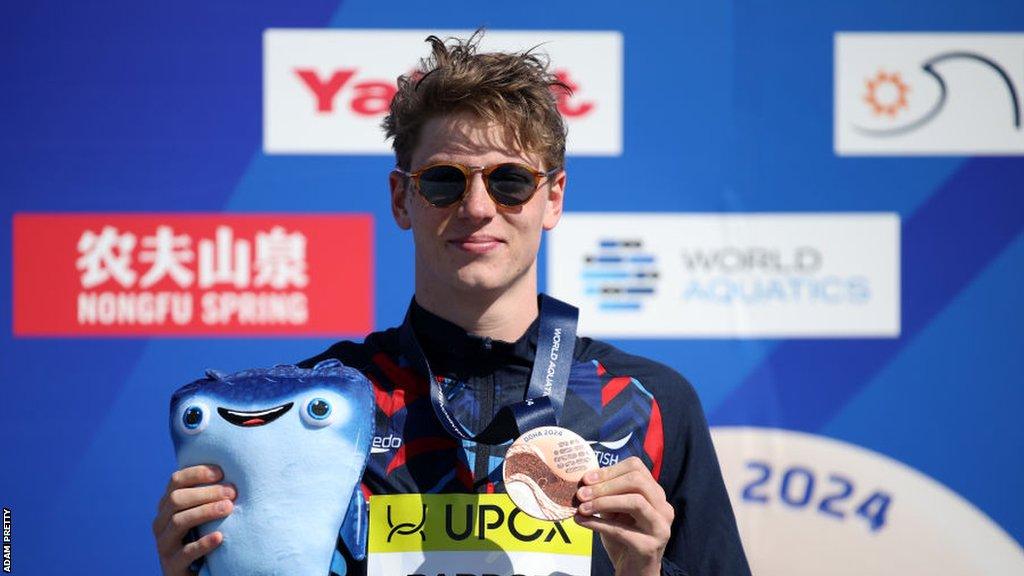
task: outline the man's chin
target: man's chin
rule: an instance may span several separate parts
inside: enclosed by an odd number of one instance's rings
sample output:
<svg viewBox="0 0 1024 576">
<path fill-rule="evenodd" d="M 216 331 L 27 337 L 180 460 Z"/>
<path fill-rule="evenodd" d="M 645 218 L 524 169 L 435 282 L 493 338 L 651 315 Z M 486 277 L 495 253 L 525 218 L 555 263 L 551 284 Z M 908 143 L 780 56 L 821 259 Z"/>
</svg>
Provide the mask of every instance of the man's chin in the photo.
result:
<svg viewBox="0 0 1024 576">
<path fill-rule="evenodd" d="M 454 280 L 454 287 L 458 292 L 471 293 L 479 293 L 500 291 L 506 289 L 509 284 L 505 279 L 500 279 L 488 277 L 482 277 L 475 275 L 464 277 L 461 275 Z"/>
<path fill-rule="evenodd" d="M 462 267 L 457 270 L 451 282 L 454 290 L 461 292 L 474 293 L 499 291 L 507 289 L 513 282 L 513 278 L 508 275 L 503 268 L 492 266 L 482 266 L 480 261 Z"/>
<path fill-rule="evenodd" d="M 478 260 L 464 263 L 446 262 L 444 266 L 433 265 L 431 270 L 435 273 L 429 276 L 436 287 L 444 287 L 455 295 L 476 296 L 492 293 L 500 293 L 513 287 L 518 281 L 522 280 L 523 273 L 517 274 L 513 268 L 513 263 L 505 259 L 490 261 L 484 261 Z"/>
</svg>

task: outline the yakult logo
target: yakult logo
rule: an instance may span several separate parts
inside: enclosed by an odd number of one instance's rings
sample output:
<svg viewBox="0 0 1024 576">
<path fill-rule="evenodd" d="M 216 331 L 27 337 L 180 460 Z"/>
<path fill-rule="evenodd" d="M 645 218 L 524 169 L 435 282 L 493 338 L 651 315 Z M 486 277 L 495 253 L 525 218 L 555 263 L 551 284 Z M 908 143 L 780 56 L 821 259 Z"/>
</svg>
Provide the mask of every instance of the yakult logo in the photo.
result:
<svg viewBox="0 0 1024 576">
<path fill-rule="evenodd" d="M 344 332 L 349 318 L 353 332 L 369 328 L 365 311 L 344 310 L 342 293 L 349 291 L 366 306 L 369 298 L 369 223 L 367 217 L 300 217 L 64 215 L 19 215 L 15 220 L 15 330 L 16 334 L 124 333 L 185 333 L 218 331 L 291 333 L 323 330 Z M 347 259 L 355 286 L 344 286 L 341 271 L 326 263 Z"/>
<path fill-rule="evenodd" d="M 390 103 L 397 91 L 397 83 L 378 79 L 361 80 L 355 78 L 358 73 L 358 68 L 342 68 L 321 76 L 315 68 L 295 68 L 295 74 L 314 96 L 316 111 L 322 113 L 347 112 L 358 116 L 375 117 L 385 115 L 389 109 Z M 570 88 L 571 93 L 559 88 L 552 89 L 558 103 L 558 109 L 563 116 L 569 119 L 584 117 L 594 110 L 595 102 L 580 100 L 573 95 L 580 90 L 580 85 L 573 80 L 568 71 L 559 70 L 554 73 L 560 81 Z"/>
<path fill-rule="evenodd" d="M 428 35 L 468 37 L 472 31 L 267 30 L 264 37 L 265 103 L 265 127 L 264 148 L 267 153 L 390 154 L 379 125 L 397 89 L 396 78 L 414 70 L 418 55 L 426 54 Z M 525 32 L 491 31 L 484 36 L 481 50 L 527 50 L 539 45 L 551 57 L 553 73 L 572 90 L 572 94 L 557 88 L 558 109 L 570 125 L 567 147 L 568 154 L 615 155 L 621 153 L 622 62 L 620 34 L 612 32 Z"/>
<path fill-rule="evenodd" d="M 345 68 L 332 71 L 329 75 L 321 76 L 315 68 L 295 68 L 295 74 L 314 96 L 316 109 L 320 113 L 332 113 L 336 111 L 336 104 L 343 90 L 348 86 L 347 110 L 354 114 L 362 116 L 378 116 L 387 113 L 390 102 L 397 90 L 395 83 L 381 80 L 363 80 L 353 82 L 353 78 L 359 70 L 355 68 Z"/>
</svg>

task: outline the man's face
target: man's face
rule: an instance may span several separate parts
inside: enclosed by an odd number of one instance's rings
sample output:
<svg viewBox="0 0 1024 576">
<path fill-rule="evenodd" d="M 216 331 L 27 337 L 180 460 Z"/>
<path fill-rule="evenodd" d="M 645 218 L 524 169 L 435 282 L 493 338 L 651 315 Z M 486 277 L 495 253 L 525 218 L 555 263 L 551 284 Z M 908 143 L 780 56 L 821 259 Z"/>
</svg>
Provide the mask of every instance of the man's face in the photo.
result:
<svg viewBox="0 0 1024 576">
<path fill-rule="evenodd" d="M 442 208 L 432 206 L 415 190 L 411 181 L 395 172 L 391 174 L 392 210 L 399 227 L 413 230 L 416 256 L 417 290 L 461 292 L 501 292 L 520 282 L 535 280 L 536 259 L 542 231 L 555 227 L 561 215 L 565 172 L 561 171 L 543 182 L 528 202 L 515 208 L 497 205 L 487 192 L 481 172 L 473 173 L 466 193 L 461 202 Z M 542 172 L 552 168 L 542 164 L 539 155 L 518 149 L 503 128 L 466 113 L 433 118 L 422 126 L 419 143 L 412 156 L 411 172 L 438 162 L 451 162 L 471 166 L 490 166 L 506 162 L 519 162 Z"/>
</svg>

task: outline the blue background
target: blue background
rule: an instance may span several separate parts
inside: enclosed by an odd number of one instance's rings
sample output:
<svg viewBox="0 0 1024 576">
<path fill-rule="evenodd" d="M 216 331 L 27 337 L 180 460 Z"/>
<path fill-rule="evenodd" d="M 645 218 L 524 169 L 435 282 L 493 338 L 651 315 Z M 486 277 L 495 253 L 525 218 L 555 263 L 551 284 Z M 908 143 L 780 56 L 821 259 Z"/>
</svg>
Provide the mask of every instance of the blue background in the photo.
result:
<svg viewBox="0 0 1024 576">
<path fill-rule="evenodd" d="M 131 2 L 119 0 L 100 3 L 4 2 L 0 11 L 0 202 L 5 232 L 0 237 L 0 301 L 11 303 L 10 220 L 16 211 L 182 211 L 367 212 L 376 218 L 376 327 L 398 324 L 412 291 L 412 243 L 390 222 L 386 190 L 389 156 L 264 156 L 262 152 L 262 32 L 267 27 L 450 28 L 621 30 L 625 48 L 624 154 L 618 158 L 570 158 L 568 210 L 584 211 L 892 211 L 903 218 L 902 336 L 896 340 L 629 340 L 614 344 L 672 365 L 694 382 L 712 425 L 745 424 L 786 428 L 831 436 L 892 456 L 931 476 L 971 501 L 1016 539 L 1024 542 L 1024 430 L 1017 415 L 1024 406 L 1024 308 L 1020 307 L 1024 164 L 1022 157 L 838 158 L 832 150 L 832 45 L 835 31 L 1019 31 L 1024 29 L 1024 4 L 1012 1 L 702 2 L 645 3 L 632 12 L 619 2 L 519 2 L 513 5 L 475 2 Z M 331 343 L 321 339 L 14 339 L 10 306 L 0 307 L 0 405 L 0 504 L 13 509 L 15 573 L 157 573 L 158 567 L 149 524 L 174 464 L 165 418 L 169 393 L 208 367 L 230 370 L 306 358 Z"/>
</svg>

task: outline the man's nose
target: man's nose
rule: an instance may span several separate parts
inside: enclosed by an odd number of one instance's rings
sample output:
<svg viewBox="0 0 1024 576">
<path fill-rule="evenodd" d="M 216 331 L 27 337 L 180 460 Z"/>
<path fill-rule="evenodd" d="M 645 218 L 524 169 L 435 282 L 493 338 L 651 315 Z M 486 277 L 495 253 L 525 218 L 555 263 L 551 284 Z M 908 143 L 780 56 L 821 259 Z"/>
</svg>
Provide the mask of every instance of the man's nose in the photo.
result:
<svg viewBox="0 0 1024 576">
<path fill-rule="evenodd" d="M 468 188 L 464 197 L 461 202 L 460 211 L 463 216 L 475 219 L 481 219 L 493 217 L 496 213 L 497 208 L 493 200 L 488 193 L 486 187 L 482 173 L 478 170 L 472 173 L 468 183 Z"/>
</svg>

